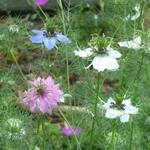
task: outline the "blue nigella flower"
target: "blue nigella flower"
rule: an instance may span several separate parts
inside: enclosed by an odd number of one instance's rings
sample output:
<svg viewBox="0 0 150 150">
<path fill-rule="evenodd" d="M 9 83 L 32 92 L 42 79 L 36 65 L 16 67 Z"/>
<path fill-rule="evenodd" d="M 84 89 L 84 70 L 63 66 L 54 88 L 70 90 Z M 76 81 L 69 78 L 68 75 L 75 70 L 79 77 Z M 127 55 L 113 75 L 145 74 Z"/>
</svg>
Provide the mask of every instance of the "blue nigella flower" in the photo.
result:
<svg viewBox="0 0 150 150">
<path fill-rule="evenodd" d="M 45 47 L 49 50 L 52 50 L 55 46 L 56 48 L 56 42 L 58 41 L 62 43 L 67 44 L 71 42 L 68 37 L 65 36 L 58 32 L 55 32 L 51 33 L 46 30 L 34 30 L 36 29 L 32 30 L 32 31 L 35 35 L 34 36 L 30 36 L 29 39 L 30 39 L 32 43 L 44 43 Z"/>
</svg>

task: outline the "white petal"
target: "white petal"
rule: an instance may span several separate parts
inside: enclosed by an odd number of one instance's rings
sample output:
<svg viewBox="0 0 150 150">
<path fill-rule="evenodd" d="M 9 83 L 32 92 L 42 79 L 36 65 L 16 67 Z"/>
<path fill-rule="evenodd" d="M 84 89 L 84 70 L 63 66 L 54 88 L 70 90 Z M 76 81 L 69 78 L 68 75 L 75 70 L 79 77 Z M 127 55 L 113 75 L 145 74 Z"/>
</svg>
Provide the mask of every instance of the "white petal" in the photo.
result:
<svg viewBox="0 0 150 150">
<path fill-rule="evenodd" d="M 132 106 L 125 107 L 125 111 L 124 109 L 125 113 L 130 114 L 137 114 L 138 112 L 138 108 L 131 105 Z"/>
<path fill-rule="evenodd" d="M 125 99 L 127 100 L 123 100 L 122 103 L 123 104 L 126 106 L 130 106 L 131 104 L 131 99 Z"/>
<path fill-rule="evenodd" d="M 116 103 L 114 99 L 110 97 L 107 102 L 102 105 L 102 107 L 105 109 L 109 109 L 113 104 L 117 104 Z"/>
<path fill-rule="evenodd" d="M 120 116 L 120 121 L 124 123 L 129 121 L 129 114 L 125 114 Z"/>
<path fill-rule="evenodd" d="M 140 44 L 141 46 L 141 37 L 139 36 L 130 41 L 126 41 L 118 42 L 119 46 L 122 47 L 130 48 L 137 49 L 141 47 Z"/>
<path fill-rule="evenodd" d="M 125 47 L 130 48 L 130 41 L 121 41 L 123 42 L 118 42 L 119 46 L 121 47 Z"/>
<path fill-rule="evenodd" d="M 117 70 L 119 67 L 119 65 L 116 59 L 108 56 L 101 56 L 99 55 L 95 57 L 94 58 L 92 62 L 94 70 L 95 69 L 99 72 L 106 70 L 104 69 L 113 70 Z"/>
<path fill-rule="evenodd" d="M 131 99 L 126 99 L 128 100 L 123 100 L 122 104 L 124 105 L 124 112 L 127 114 L 137 114 L 138 112 L 138 108 L 132 105 L 131 103 Z"/>
<path fill-rule="evenodd" d="M 83 58 L 91 56 L 93 54 L 92 49 L 93 48 L 87 48 L 83 50 L 78 50 L 74 51 L 74 53 L 76 56 L 83 57 Z"/>
<path fill-rule="evenodd" d="M 137 36 L 137 37 L 133 39 L 133 43 L 135 44 L 135 47 L 140 48 L 140 46 L 142 42 L 142 41 L 140 36 Z"/>
<path fill-rule="evenodd" d="M 116 58 L 120 58 L 121 57 L 121 53 L 120 52 L 115 50 L 109 46 L 106 48 L 110 57 Z"/>
<path fill-rule="evenodd" d="M 111 108 L 109 109 L 107 109 L 105 116 L 106 118 L 113 119 L 119 117 L 121 114 L 122 113 L 118 110 Z"/>
<path fill-rule="evenodd" d="M 136 12 L 135 15 L 134 14 L 131 18 L 132 21 L 134 21 L 140 17 L 140 12 L 141 14 L 140 9 L 140 5 L 136 5 L 138 6 L 134 6 L 136 7 L 134 8 Z"/>
<path fill-rule="evenodd" d="M 132 19 L 130 20 L 134 21 L 140 17 L 140 12 L 138 12 L 130 18 Z"/>
</svg>

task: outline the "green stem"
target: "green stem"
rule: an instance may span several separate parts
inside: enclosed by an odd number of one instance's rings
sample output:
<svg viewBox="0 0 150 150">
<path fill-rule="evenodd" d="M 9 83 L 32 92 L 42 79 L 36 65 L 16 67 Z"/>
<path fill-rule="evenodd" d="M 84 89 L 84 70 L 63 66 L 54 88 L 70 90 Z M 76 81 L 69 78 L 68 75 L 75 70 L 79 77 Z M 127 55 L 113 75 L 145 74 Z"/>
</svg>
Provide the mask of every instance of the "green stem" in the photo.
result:
<svg viewBox="0 0 150 150">
<path fill-rule="evenodd" d="M 23 73 L 21 69 L 15 56 L 13 52 L 13 49 L 10 49 L 10 53 L 12 57 L 16 64 L 16 66 L 17 66 L 20 73 L 24 80 L 27 81 L 27 80 Z"/>
<path fill-rule="evenodd" d="M 111 140 L 111 146 L 110 144 L 111 150 L 113 150 L 115 149 L 114 146 L 115 133 L 116 126 L 116 122 L 113 124 L 113 128 Z"/>
<path fill-rule="evenodd" d="M 132 150 L 132 146 L 133 134 L 133 120 L 131 123 L 131 128 L 130 139 L 129 150 Z"/>
<path fill-rule="evenodd" d="M 91 150 L 93 149 L 93 146 L 94 142 L 93 137 L 95 125 L 96 120 L 97 116 L 97 108 L 98 100 L 100 89 L 100 73 L 98 73 L 97 78 L 97 83 L 96 96 L 94 107 L 94 114 L 93 112 L 94 115 L 92 123 L 92 127 L 90 139 L 91 142 L 90 147 Z"/>
<path fill-rule="evenodd" d="M 63 0 L 57 0 L 58 4 L 60 8 L 62 20 L 64 34 L 66 34 L 67 33 L 66 28 L 66 24 L 65 21 L 66 23 L 65 19 L 65 15 L 63 6 L 62 1 Z M 65 54 L 66 60 L 66 70 L 67 82 L 68 92 L 70 88 L 70 80 L 69 82 L 70 77 L 69 70 L 69 66 L 68 62 L 69 62 L 68 58 L 68 54 L 66 50 L 66 56 Z M 69 11 L 68 13 L 68 19 L 69 17 Z M 69 23 L 69 20 L 68 21 Z"/>
</svg>

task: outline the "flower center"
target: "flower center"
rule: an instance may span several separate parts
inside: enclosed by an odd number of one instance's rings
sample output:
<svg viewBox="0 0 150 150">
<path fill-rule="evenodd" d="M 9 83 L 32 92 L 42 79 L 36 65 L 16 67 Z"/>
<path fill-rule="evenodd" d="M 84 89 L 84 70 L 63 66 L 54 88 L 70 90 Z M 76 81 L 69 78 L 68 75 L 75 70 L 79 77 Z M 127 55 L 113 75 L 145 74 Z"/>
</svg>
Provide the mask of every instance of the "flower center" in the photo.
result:
<svg viewBox="0 0 150 150">
<path fill-rule="evenodd" d="M 49 31 L 45 31 L 43 32 L 43 36 L 48 37 L 46 38 L 51 37 L 55 36 L 55 32 L 54 29 L 50 29 Z"/>
<path fill-rule="evenodd" d="M 37 93 L 39 93 L 41 95 L 45 94 L 44 93 L 44 89 L 42 85 L 38 85 L 36 88 Z"/>
<path fill-rule="evenodd" d="M 120 109 L 125 110 L 125 106 L 127 106 L 125 104 L 121 104 Z"/>
<path fill-rule="evenodd" d="M 110 102 L 110 108 L 114 108 L 115 107 L 115 103 L 114 102 Z"/>
<path fill-rule="evenodd" d="M 95 52 L 97 53 L 95 54 L 107 55 L 107 51 L 106 48 L 98 48 Z"/>
</svg>

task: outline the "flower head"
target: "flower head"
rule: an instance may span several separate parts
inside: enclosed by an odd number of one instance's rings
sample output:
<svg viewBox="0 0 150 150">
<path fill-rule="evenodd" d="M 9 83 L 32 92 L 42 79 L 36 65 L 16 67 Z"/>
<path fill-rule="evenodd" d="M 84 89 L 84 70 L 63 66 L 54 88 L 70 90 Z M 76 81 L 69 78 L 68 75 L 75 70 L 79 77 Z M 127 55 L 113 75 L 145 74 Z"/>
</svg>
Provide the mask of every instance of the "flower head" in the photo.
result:
<svg viewBox="0 0 150 150">
<path fill-rule="evenodd" d="M 83 58 L 89 57 L 93 55 L 94 57 L 91 64 L 86 68 L 89 68 L 92 64 L 93 66 L 93 68 L 97 70 L 99 72 L 101 72 L 105 70 L 117 70 L 119 67 L 119 65 L 117 61 L 117 58 L 121 57 L 121 54 L 117 51 L 113 49 L 109 46 L 108 46 L 102 51 L 98 51 L 100 50 L 96 47 L 87 48 L 83 50 L 75 51 L 74 50 L 75 55 Z"/>
<path fill-rule="evenodd" d="M 130 114 L 137 114 L 138 112 L 138 108 L 134 106 L 131 104 L 131 100 L 130 99 L 124 100 L 122 102 L 120 106 L 120 108 L 119 110 L 116 106 L 116 102 L 111 98 L 109 98 L 107 102 L 103 104 L 103 108 L 106 110 L 105 117 L 111 119 L 117 118 L 119 117 L 121 122 L 123 122 L 124 123 L 129 121 Z"/>
<path fill-rule="evenodd" d="M 44 5 L 49 1 L 47 0 L 36 0 L 34 4 L 36 6 L 40 6 Z"/>
<path fill-rule="evenodd" d="M 138 36 L 133 39 L 134 40 L 126 41 L 118 42 L 119 46 L 122 47 L 133 49 L 137 49 L 141 48 L 141 45 L 142 41 L 140 36 Z"/>
<path fill-rule="evenodd" d="M 63 93 L 60 89 L 59 85 L 54 83 L 53 79 L 50 76 L 45 79 L 46 78 L 40 78 L 40 77 L 32 81 L 30 81 L 30 89 L 24 93 L 24 97 L 22 101 L 22 103 L 28 107 L 29 107 L 30 111 L 32 112 L 39 111 L 43 113 L 47 113 L 51 114 L 54 107 L 55 108 L 58 104 L 59 101 L 60 103 L 60 98 L 62 97 Z"/>
<path fill-rule="evenodd" d="M 65 36 L 58 32 L 53 31 L 49 32 L 46 30 L 33 30 L 31 31 L 35 34 L 34 36 L 30 36 L 29 39 L 30 39 L 32 43 L 43 43 L 48 50 L 52 50 L 55 46 L 56 48 L 56 42 L 58 41 L 62 43 L 66 44 L 70 43 L 70 40 Z"/>
<path fill-rule="evenodd" d="M 81 133 L 81 129 L 80 128 L 74 129 L 71 127 L 64 127 L 62 131 L 63 133 L 64 134 L 68 136 L 79 135 Z"/>
</svg>

